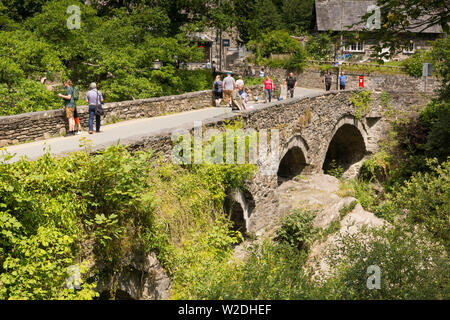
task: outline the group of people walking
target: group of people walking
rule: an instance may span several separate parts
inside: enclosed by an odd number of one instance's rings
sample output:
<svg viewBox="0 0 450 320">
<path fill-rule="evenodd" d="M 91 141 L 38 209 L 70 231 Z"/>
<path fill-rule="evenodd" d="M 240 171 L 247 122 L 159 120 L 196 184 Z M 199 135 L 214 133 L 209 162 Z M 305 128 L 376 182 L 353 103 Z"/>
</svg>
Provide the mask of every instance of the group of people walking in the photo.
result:
<svg viewBox="0 0 450 320">
<path fill-rule="evenodd" d="M 231 76 L 231 72 L 228 72 L 226 77 L 222 80 L 221 75 L 216 75 L 213 85 L 213 94 L 216 106 L 219 106 L 223 100 L 226 106 L 236 109 L 241 111 L 247 109 L 248 100 L 249 94 L 249 89 L 245 87 L 245 83 L 240 75 L 237 81 Z"/>
<path fill-rule="evenodd" d="M 71 80 L 67 80 L 64 82 L 65 94 L 58 94 L 58 97 L 63 99 L 66 118 L 68 119 L 69 129 L 68 135 L 76 135 L 81 134 L 81 126 L 78 115 L 76 103 L 78 100 L 78 90 L 73 87 Z M 89 134 L 93 134 L 94 130 L 94 120 L 95 118 L 96 132 L 100 133 L 101 121 L 101 117 L 103 114 L 103 110 L 102 105 L 104 101 L 102 93 L 97 89 L 97 85 L 94 83 L 90 83 L 90 90 L 86 95 L 86 101 L 89 106 Z"/>
<path fill-rule="evenodd" d="M 216 107 L 220 105 L 223 100 L 226 106 L 240 110 L 244 110 L 247 109 L 249 95 L 250 89 L 245 87 L 244 81 L 240 75 L 236 81 L 232 76 L 230 71 L 222 81 L 221 75 L 216 75 L 213 85 L 213 95 Z M 260 73 L 260 77 L 264 79 L 263 83 L 265 99 L 265 103 L 272 102 L 273 93 L 276 89 L 275 82 L 271 79 L 269 75 L 264 73 L 264 69 L 261 69 Z M 285 85 L 287 88 L 287 97 L 293 98 L 295 90 L 297 86 L 297 80 L 293 73 L 291 72 L 285 81 Z"/>
</svg>

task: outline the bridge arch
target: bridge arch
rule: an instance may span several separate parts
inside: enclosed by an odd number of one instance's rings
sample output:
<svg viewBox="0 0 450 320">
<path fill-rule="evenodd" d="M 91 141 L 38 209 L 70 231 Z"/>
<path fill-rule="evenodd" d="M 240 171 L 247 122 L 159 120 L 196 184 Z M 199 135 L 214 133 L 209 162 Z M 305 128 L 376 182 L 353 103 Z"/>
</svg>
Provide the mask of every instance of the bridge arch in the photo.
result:
<svg viewBox="0 0 450 320">
<path fill-rule="evenodd" d="M 253 197 L 251 193 L 247 190 L 234 189 L 225 199 L 224 207 L 226 214 L 228 214 L 230 219 L 233 223 L 234 230 L 239 231 L 244 235 L 248 232 L 249 228 L 249 220 L 255 208 L 255 202 Z"/>
<path fill-rule="evenodd" d="M 308 153 L 309 147 L 304 139 L 301 136 L 297 135 L 292 137 L 283 149 L 280 157 L 277 175 L 278 179 L 278 186 L 285 181 L 291 179 L 300 174 L 307 168 L 308 164 Z"/>
<path fill-rule="evenodd" d="M 322 168 L 325 173 L 332 169 L 334 165 L 342 167 L 345 172 L 354 164 L 362 160 L 367 151 L 368 134 L 363 124 L 352 115 L 346 115 L 338 121 L 333 130 L 328 143 L 328 147 L 322 166 Z"/>
</svg>

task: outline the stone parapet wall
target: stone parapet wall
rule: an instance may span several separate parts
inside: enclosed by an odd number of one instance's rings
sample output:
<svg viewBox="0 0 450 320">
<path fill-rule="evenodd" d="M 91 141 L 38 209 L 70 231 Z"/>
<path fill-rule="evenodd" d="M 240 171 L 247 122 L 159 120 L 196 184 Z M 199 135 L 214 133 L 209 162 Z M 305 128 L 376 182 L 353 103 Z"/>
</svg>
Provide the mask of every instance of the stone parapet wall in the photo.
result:
<svg viewBox="0 0 450 320">
<path fill-rule="evenodd" d="M 160 97 L 130 101 L 117 102 L 104 104 L 105 115 L 102 119 L 102 125 L 115 122 L 140 118 L 147 118 L 177 113 L 210 107 L 213 105 L 212 98 L 212 93 L 210 90 L 202 91 L 173 96 Z M 66 134 L 68 127 L 67 121 L 64 113 L 62 109 L 53 110 L 0 117 L 0 147 L 8 145 L 39 140 L 43 140 Z M 88 130 L 89 117 L 88 106 L 78 106 L 77 109 L 83 130 Z M 250 86 L 251 92 L 251 98 L 264 95 L 262 86 Z"/>
<path fill-rule="evenodd" d="M 347 78 L 348 76 L 346 89 L 359 89 L 359 76 L 364 75 L 364 88 L 369 90 L 378 91 L 420 92 L 424 92 L 424 78 L 416 78 L 404 75 L 376 74 L 369 74 L 354 72 L 346 72 Z M 302 73 L 294 72 L 296 79 L 297 77 L 299 87 L 324 89 L 323 79 L 324 73 L 318 70 L 306 70 Z M 289 71 L 285 69 L 265 67 L 266 74 L 281 83 L 287 78 Z M 427 81 L 427 92 L 432 92 L 440 88 L 441 82 L 440 78 L 433 77 L 429 77 Z M 244 74 L 244 69 L 241 67 L 235 69 L 233 73 L 240 74 Z M 337 74 L 332 72 L 335 81 L 333 82 L 332 89 L 336 89 L 336 80 Z M 254 69 L 259 71 L 260 67 L 256 67 Z"/>
<path fill-rule="evenodd" d="M 111 103 L 104 104 L 105 115 L 102 119 L 102 124 L 139 118 L 160 116 L 173 113 L 176 113 L 210 107 L 212 103 L 211 91 L 208 90 L 180 95 Z M 0 147 L 11 144 L 16 144 L 31 141 L 47 139 L 55 136 L 64 135 L 68 129 L 65 115 L 62 109 L 54 110 L 0 117 Z M 83 130 L 88 130 L 89 113 L 88 106 L 79 106 L 77 109 Z"/>
</svg>

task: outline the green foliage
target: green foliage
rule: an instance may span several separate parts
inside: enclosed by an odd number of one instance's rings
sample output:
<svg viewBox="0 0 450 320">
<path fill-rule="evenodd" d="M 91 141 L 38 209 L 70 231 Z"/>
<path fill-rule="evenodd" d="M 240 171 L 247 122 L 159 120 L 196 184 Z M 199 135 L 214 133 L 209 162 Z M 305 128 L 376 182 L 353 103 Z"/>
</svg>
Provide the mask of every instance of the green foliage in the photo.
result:
<svg viewBox="0 0 450 320">
<path fill-rule="evenodd" d="M 416 77 L 422 77 L 423 63 L 427 62 L 431 62 L 431 59 L 429 53 L 425 53 L 421 51 L 416 51 L 412 56 L 405 60 L 404 60 L 403 64 L 406 68 L 407 73 L 411 76 Z"/>
<path fill-rule="evenodd" d="M 374 180 L 380 182 L 384 181 L 390 173 L 390 158 L 386 151 L 382 150 L 363 162 L 360 171 L 360 176 L 363 180 L 368 181 L 372 181 Z"/>
<path fill-rule="evenodd" d="M 34 162 L 23 160 L 13 164 L 1 163 L 0 171 L 0 298 L 5 299 L 90 299 L 96 296 L 94 290 L 97 280 L 102 280 L 116 270 L 125 254 L 133 250 L 153 251 L 176 281 L 179 288 L 189 287 L 198 270 L 203 270 L 204 261 L 216 264 L 231 255 L 231 246 L 243 240 L 240 233 L 233 231 L 231 223 L 223 213 L 223 202 L 229 190 L 243 187 L 243 181 L 253 172 L 253 166 L 197 165 L 185 168 L 151 159 L 152 152 L 137 152 L 132 155 L 120 146 L 115 146 L 91 156 L 84 152 L 72 154 L 65 158 L 53 158 L 48 154 Z M 73 291 L 65 288 L 69 267 L 82 262 L 94 266 L 82 271 L 82 289 Z"/>
<path fill-rule="evenodd" d="M 230 300 L 237 299 L 260 300 L 300 299 L 308 298 L 307 282 L 307 277 L 302 269 L 306 257 L 304 253 L 300 254 L 287 244 L 281 244 L 275 245 L 266 241 L 260 246 L 254 246 L 249 251 L 249 256 L 243 264 L 236 261 L 229 263 L 225 263 L 217 268 L 210 268 L 206 272 L 197 275 L 196 283 L 201 283 L 195 287 L 195 291 L 190 291 L 190 299 L 203 299 Z"/>
<path fill-rule="evenodd" d="M 45 86 L 36 81 L 26 79 L 22 81 L 14 88 L 9 89 L 6 85 L 0 84 L 0 115 L 12 115 L 29 112 L 42 111 L 61 108 L 61 102 L 53 92 L 47 90 Z"/>
<path fill-rule="evenodd" d="M 175 55 L 180 62 L 198 61 L 204 58 L 204 53 L 186 37 L 186 33 L 177 27 L 177 33 L 169 36 L 169 30 L 176 23 L 169 18 L 170 9 L 163 6 L 148 5 L 137 3 L 131 7 L 117 7 L 109 9 L 107 17 L 101 14 L 103 3 L 97 7 L 84 4 L 78 1 L 60 0 L 56 1 L 42 1 L 36 6 L 32 6 L 9 3 L 7 5 L 15 19 L 25 18 L 21 25 L 11 29 L 0 29 L 0 106 L 2 115 L 61 108 L 63 102 L 38 82 L 44 76 L 50 81 L 60 82 L 68 77 L 81 88 L 88 86 L 90 82 L 97 82 L 107 102 L 154 97 L 210 88 L 210 79 L 200 72 L 179 71 L 175 70 Z M 81 11 L 81 28 L 70 30 L 67 26 L 68 15 L 67 8 L 72 5 L 78 6 Z M 157 59 L 164 65 L 160 70 L 153 70 L 153 63 Z M 2 12 L 7 10 L 0 6 L 0 22 Z"/>
<path fill-rule="evenodd" d="M 364 229 L 357 235 L 348 235 L 341 238 L 338 245 L 333 249 L 327 259 L 328 264 L 333 266 L 332 274 L 322 286 L 321 291 L 321 296 L 333 299 L 385 299 L 389 300 L 406 299 L 448 299 L 450 292 L 448 275 L 449 269 L 448 258 L 443 252 L 443 248 L 438 244 L 431 242 L 429 237 L 423 231 L 403 226 L 394 226 L 394 227 L 371 230 Z M 370 265 L 379 266 L 381 273 L 381 289 L 369 290 L 367 284 L 369 275 L 367 270 Z"/>
<path fill-rule="evenodd" d="M 450 122 L 450 103 L 444 101 L 434 100 L 425 108 L 421 110 L 420 119 L 424 126 L 428 132 L 426 141 L 424 148 L 429 157 L 437 157 L 440 162 L 445 161 L 450 154 L 450 129 L 448 125 Z"/>
<path fill-rule="evenodd" d="M 233 22 L 236 26 L 242 39 L 246 41 L 257 39 L 263 34 L 275 30 L 285 29 L 291 34 L 298 34 L 309 30 L 313 13 L 314 1 L 310 0 L 283 0 L 279 1 L 273 0 L 232 0 L 234 9 L 226 13 L 234 12 Z"/>
<path fill-rule="evenodd" d="M 287 244 L 290 246 L 299 250 L 307 252 L 312 243 L 315 234 L 317 230 L 314 226 L 314 222 L 317 212 L 313 210 L 294 210 L 294 212 L 285 216 L 281 221 L 281 225 L 277 233 L 276 241 Z"/>
<path fill-rule="evenodd" d="M 330 166 L 326 173 L 339 179 L 340 178 L 341 178 L 344 172 L 344 170 L 342 166 L 338 164 L 336 160 L 334 159 L 333 159 L 330 164 Z"/>
<path fill-rule="evenodd" d="M 0 296 L 4 299 L 32 299 L 36 300 L 59 299 L 92 299 L 98 295 L 92 291 L 93 286 L 88 284 L 84 285 L 82 290 L 74 292 L 73 290 L 64 288 L 68 275 L 65 269 L 74 263 L 74 258 L 72 250 L 74 239 L 52 228 L 39 227 L 36 234 L 28 238 L 25 237 L 15 242 L 14 248 L 3 262 L 3 267 L 4 271 L 0 276 Z"/>
<path fill-rule="evenodd" d="M 311 26 L 311 22 L 313 18 L 314 0 L 282 0 L 281 12 L 282 16 L 287 29 L 291 34 L 295 34 L 297 35 L 303 32 L 309 31 Z M 280 3 L 280 1 L 276 1 L 275 3 Z"/>
<path fill-rule="evenodd" d="M 440 96 L 440 100 L 444 101 L 448 101 L 450 97 L 450 67 L 448 63 L 450 56 L 450 40 L 448 37 L 444 39 L 439 39 L 433 42 L 432 45 L 433 47 L 430 54 L 431 54 L 432 59 L 436 75 L 442 77 L 442 83 L 441 87 L 439 91 Z"/>
<path fill-rule="evenodd" d="M 352 95 L 350 99 L 350 100 L 355 107 L 356 109 L 355 113 L 355 117 L 359 120 L 361 120 L 363 116 L 367 114 L 369 112 L 372 101 L 371 96 L 371 92 L 366 90 L 363 90 Z"/>
<path fill-rule="evenodd" d="M 450 162 L 448 161 L 439 165 L 437 160 L 428 161 L 427 165 L 433 170 L 430 172 L 418 173 L 411 177 L 411 179 L 395 189 L 390 198 L 393 208 L 399 211 L 404 210 L 408 222 L 415 225 L 423 225 L 427 230 L 431 234 L 445 245 L 448 251 L 450 247 L 450 228 L 449 224 L 450 212 Z"/>
<path fill-rule="evenodd" d="M 261 56 L 266 58 L 273 54 L 277 54 L 294 53 L 301 46 L 299 42 L 295 39 L 291 38 L 288 32 L 283 30 L 277 30 L 275 31 L 271 31 L 262 35 L 260 40 L 253 40 L 248 43 L 248 47 L 253 50 L 257 50 L 255 49 L 258 48 L 257 52 L 260 52 Z"/>
<path fill-rule="evenodd" d="M 389 108 L 391 100 L 391 97 L 389 93 L 383 90 L 380 96 L 380 102 L 381 106 L 385 109 Z"/>
<path fill-rule="evenodd" d="M 326 60 L 330 59 L 332 54 L 333 48 L 333 43 L 330 35 L 326 33 L 322 33 L 318 36 L 308 36 L 307 40 L 305 44 L 305 48 L 307 52 L 309 58 L 315 60 Z"/>
<path fill-rule="evenodd" d="M 312 299 L 354 299 L 358 300 L 375 299 L 448 299 L 449 295 L 448 277 L 449 267 L 442 246 L 432 243 L 426 233 L 403 226 L 371 230 L 364 229 L 357 234 L 340 237 L 336 246 L 329 250 L 325 262 L 332 267 L 330 273 L 314 272 L 311 267 L 321 270 L 313 263 L 308 263 L 304 252 L 294 250 L 287 244 L 282 244 L 266 241 L 261 245 L 256 245 L 248 250 L 248 256 L 244 262 L 233 261 L 204 270 L 196 279 L 198 290 L 191 291 L 189 297 L 197 299 L 246 299 L 250 300 L 281 299 L 297 300 Z M 381 290 L 368 290 L 367 285 L 368 275 L 367 270 L 370 265 L 380 266 L 381 272 Z"/>
</svg>

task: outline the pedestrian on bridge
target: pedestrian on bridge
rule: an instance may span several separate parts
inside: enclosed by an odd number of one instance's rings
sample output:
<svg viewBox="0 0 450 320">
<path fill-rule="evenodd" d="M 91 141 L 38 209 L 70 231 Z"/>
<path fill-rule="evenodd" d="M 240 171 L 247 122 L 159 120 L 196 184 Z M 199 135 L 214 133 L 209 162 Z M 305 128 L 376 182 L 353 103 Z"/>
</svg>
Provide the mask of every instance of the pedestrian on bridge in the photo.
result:
<svg viewBox="0 0 450 320">
<path fill-rule="evenodd" d="M 265 102 L 265 103 L 270 102 L 271 102 L 272 95 L 272 91 L 275 90 L 275 86 L 274 81 L 268 76 L 270 75 L 266 75 L 266 79 L 264 81 Z"/>
<path fill-rule="evenodd" d="M 245 84 L 243 80 L 243 77 L 241 76 L 239 76 L 237 81 L 236 82 L 236 87 L 238 87 L 238 88 L 242 86 L 243 86 L 244 88 Z"/>
<path fill-rule="evenodd" d="M 340 90 L 345 90 L 346 86 L 346 83 L 347 77 L 343 71 L 342 70 L 340 77 L 339 75 Z"/>
<path fill-rule="evenodd" d="M 243 111 L 245 109 L 243 105 L 243 101 L 241 96 L 239 92 L 239 88 L 235 88 L 232 92 L 231 102 L 232 104 L 232 109 L 235 110 L 236 106 L 239 111 Z"/>
<path fill-rule="evenodd" d="M 232 107 L 232 103 L 231 100 L 233 92 L 236 88 L 236 83 L 235 79 L 231 76 L 231 72 L 228 72 L 227 75 L 223 81 L 223 90 L 225 103 L 229 106 Z"/>
<path fill-rule="evenodd" d="M 63 98 L 64 102 L 65 113 L 68 120 L 69 128 L 69 133 L 70 135 L 75 133 L 75 122 L 74 113 L 76 106 L 74 95 L 74 88 L 72 87 L 72 83 L 69 79 L 64 82 L 64 86 L 66 89 L 65 95 L 59 94 L 58 93 L 58 97 Z"/>
<path fill-rule="evenodd" d="M 333 82 L 333 76 L 332 76 L 330 71 L 328 70 L 324 77 L 323 81 L 325 85 L 325 89 L 326 91 L 330 91 L 332 82 Z"/>
<path fill-rule="evenodd" d="M 86 95 L 86 101 L 89 106 L 89 134 L 93 134 L 93 129 L 94 115 L 96 122 L 96 132 L 99 133 L 100 131 L 101 122 L 102 108 L 102 104 L 104 100 L 101 92 L 97 88 L 96 83 L 91 83 L 90 88 L 91 89 Z"/>
<path fill-rule="evenodd" d="M 215 106 L 218 107 L 220 104 L 223 98 L 223 83 L 220 75 L 217 75 L 215 80 L 213 84 L 213 94 L 215 102 Z"/>
<path fill-rule="evenodd" d="M 285 84 L 287 87 L 287 97 L 289 97 L 289 95 L 292 99 L 294 97 L 295 89 L 297 85 L 297 80 L 293 73 L 292 72 L 288 75 L 290 76 L 285 80 Z"/>
</svg>

